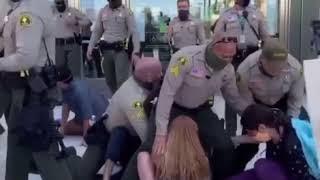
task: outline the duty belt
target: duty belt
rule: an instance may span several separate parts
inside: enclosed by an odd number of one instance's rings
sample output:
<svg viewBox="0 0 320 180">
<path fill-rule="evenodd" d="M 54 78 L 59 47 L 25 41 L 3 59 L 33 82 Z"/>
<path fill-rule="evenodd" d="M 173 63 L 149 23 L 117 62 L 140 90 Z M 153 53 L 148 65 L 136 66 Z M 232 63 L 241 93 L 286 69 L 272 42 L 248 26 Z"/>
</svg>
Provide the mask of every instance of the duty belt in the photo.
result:
<svg viewBox="0 0 320 180">
<path fill-rule="evenodd" d="M 101 50 L 105 51 L 103 50 L 111 50 L 120 51 L 124 50 L 126 45 L 126 41 L 119 41 L 111 43 L 105 41 L 101 41 L 99 44 L 99 45 L 101 49 Z"/>
<path fill-rule="evenodd" d="M 287 104 L 288 94 L 285 94 L 283 97 L 274 104 L 273 105 L 269 105 L 264 103 L 255 97 L 254 96 L 254 101 L 258 104 L 264 105 L 271 108 L 277 108 L 281 110 L 285 113 L 286 113 L 288 108 Z"/>
<path fill-rule="evenodd" d="M 173 107 L 178 109 L 184 112 L 186 112 L 192 114 L 197 113 L 202 110 L 209 108 L 211 108 L 213 105 L 213 100 L 209 99 L 211 100 L 207 100 L 206 102 L 195 108 L 190 108 L 184 107 L 176 103 L 173 104 Z"/>
<path fill-rule="evenodd" d="M 56 44 L 59 45 L 71 45 L 76 43 L 76 41 L 74 37 L 69 37 L 71 38 L 56 38 Z"/>
</svg>

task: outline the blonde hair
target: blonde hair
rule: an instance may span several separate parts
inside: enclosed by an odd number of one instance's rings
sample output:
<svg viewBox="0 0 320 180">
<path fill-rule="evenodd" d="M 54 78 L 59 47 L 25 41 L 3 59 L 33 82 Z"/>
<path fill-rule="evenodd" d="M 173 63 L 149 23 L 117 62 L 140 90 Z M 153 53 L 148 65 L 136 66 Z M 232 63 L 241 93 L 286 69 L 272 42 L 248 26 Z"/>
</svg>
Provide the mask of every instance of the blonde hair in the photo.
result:
<svg viewBox="0 0 320 180">
<path fill-rule="evenodd" d="M 202 180 L 207 179 L 210 175 L 209 161 L 203 149 L 199 139 L 198 132 L 198 128 L 195 122 L 190 118 L 186 116 L 180 116 L 174 119 L 169 130 L 166 153 L 155 162 L 156 174 L 156 179 L 159 180 Z"/>
</svg>

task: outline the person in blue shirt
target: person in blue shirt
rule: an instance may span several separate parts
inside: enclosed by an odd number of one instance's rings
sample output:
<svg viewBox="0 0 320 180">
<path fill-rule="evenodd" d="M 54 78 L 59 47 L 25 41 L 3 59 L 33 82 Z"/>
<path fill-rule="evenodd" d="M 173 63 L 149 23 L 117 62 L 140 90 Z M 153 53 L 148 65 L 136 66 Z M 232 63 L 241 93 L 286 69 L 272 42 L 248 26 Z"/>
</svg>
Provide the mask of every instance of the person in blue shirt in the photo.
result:
<svg viewBox="0 0 320 180">
<path fill-rule="evenodd" d="M 94 121 L 96 119 L 100 119 L 103 114 L 109 103 L 107 98 L 103 92 L 99 92 L 88 84 L 85 80 L 74 80 L 71 71 L 66 67 L 58 67 L 58 85 L 62 91 L 63 102 L 62 109 L 61 132 L 68 135 L 77 135 L 82 134 L 84 137 L 90 125 L 90 121 Z M 75 114 L 75 118 L 69 121 L 68 121 L 70 110 Z"/>
</svg>

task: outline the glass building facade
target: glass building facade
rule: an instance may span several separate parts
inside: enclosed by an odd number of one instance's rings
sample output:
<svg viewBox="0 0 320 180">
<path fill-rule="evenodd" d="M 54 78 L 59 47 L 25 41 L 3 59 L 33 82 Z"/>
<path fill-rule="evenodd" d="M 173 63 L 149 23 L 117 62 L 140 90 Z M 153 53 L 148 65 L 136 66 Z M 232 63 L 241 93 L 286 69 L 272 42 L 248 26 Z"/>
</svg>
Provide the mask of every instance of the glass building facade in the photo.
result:
<svg viewBox="0 0 320 180">
<path fill-rule="evenodd" d="M 153 24 L 161 29 L 162 32 L 166 29 L 160 23 L 160 18 L 169 18 L 169 20 L 173 18 L 177 15 L 176 0 L 123 0 L 123 3 L 127 6 L 134 12 L 140 34 L 141 40 L 144 41 L 145 39 L 145 25 L 147 21 L 152 21 Z M 209 38 L 210 34 L 210 27 L 217 19 L 222 11 L 234 5 L 234 0 L 190 0 L 191 8 L 191 14 L 195 17 L 200 18 L 205 23 L 207 35 Z M 261 10 L 267 19 L 268 23 L 269 32 L 273 35 L 277 35 L 279 32 L 279 6 L 280 0 L 252 0 L 252 4 Z M 70 6 L 77 8 L 88 15 L 93 22 L 95 21 L 97 15 L 99 10 L 107 4 L 107 0 L 68 0 Z"/>
</svg>

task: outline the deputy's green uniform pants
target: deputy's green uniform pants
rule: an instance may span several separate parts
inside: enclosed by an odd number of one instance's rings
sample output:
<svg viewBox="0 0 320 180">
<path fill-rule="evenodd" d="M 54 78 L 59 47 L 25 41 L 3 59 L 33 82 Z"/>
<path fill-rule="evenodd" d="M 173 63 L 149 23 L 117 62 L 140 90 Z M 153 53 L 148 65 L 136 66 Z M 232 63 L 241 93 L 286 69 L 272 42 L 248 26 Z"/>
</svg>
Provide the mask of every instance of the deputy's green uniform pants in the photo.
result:
<svg viewBox="0 0 320 180">
<path fill-rule="evenodd" d="M 19 120 L 17 117 L 22 108 L 25 95 L 25 91 L 22 89 L 15 89 L 7 91 L 9 95 L 10 99 L 10 104 L 9 117 L 6 121 L 8 126 L 8 142 L 6 172 L 5 180 L 28 180 L 28 176 L 32 163 L 35 164 L 43 180 L 72 180 L 72 177 L 66 164 L 65 160 L 57 160 L 52 153 L 57 151 L 57 144 L 53 144 L 49 151 L 41 152 L 32 152 L 30 148 L 25 147 L 18 145 L 18 137 L 16 133 L 11 131 L 16 128 L 18 124 Z"/>
<path fill-rule="evenodd" d="M 225 180 L 229 176 L 231 176 L 233 172 L 234 148 L 231 138 L 226 135 L 222 121 L 220 121 L 216 114 L 213 113 L 210 107 L 204 108 L 200 110 L 196 111 L 192 110 L 191 111 L 183 109 L 173 106 L 170 117 L 171 121 L 180 115 L 186 115 L 193 118 L 196 122 L 198 126 L 199 130 L 199 136 L 204 148 L 208 153 L 210 164 L 212 171 L 213 175 L 213 179 L 218 180 Z M 143 144 L 135 154 L 129 163 L 128 167 L 125 172 L 122 180 L 139 180 L 137 168 L 137 157 L 138 153 L 142 151 L 146 151 L 151 152 L 153 144 L 155 133 L 155 126 L 150 124 L 149 128 L 150 132 L 149 132 L 147 141 L 143 143 Z M 151 116 L 150 122 L 154 124 L 154 117 Z M 211 158 L 211 152 L 213 149 L 213 155 Z"/>
<path fill-rule="evenodd" d="M 74 76 L 74 77 L 81 78 L 83 70 L 82 50 L 82 47 L 79 45 L 75 43 L 73 44 L 63 44 L 65 45 L 56 44 L 56 55 L 55 53 L 56 64 L 57 66 L 61 66 L 65 65 L 68 66 Z"/>
<path fill-rule="evenodd" d="M 118 88 L 128 79 L 130 67 L 130 63 L 128 58 L 128 54 L 123 50 L 122 51 L 108 50 L 104 50 L 103 53 L 103 58 L 104 56 L 103 63 L 103 68 L 106 80 L 106 82 L 113 94 L 114 93 L 115 93 Z"/>
</svg>

